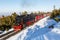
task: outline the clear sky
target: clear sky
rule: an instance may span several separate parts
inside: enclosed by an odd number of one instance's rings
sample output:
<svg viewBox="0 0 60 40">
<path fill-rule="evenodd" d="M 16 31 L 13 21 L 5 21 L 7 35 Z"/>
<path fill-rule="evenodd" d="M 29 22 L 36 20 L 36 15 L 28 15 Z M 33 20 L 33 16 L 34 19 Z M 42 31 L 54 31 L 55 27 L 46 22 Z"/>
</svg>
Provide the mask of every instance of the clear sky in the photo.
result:
<svg viewBox="0 0 60 40">
<path fill-rule="evenodd" d="M 0 12 L 8 12 L 21 11 L 25 10 L 30 11 L 51 11 L 52 10 L 54 5 L 57 7 L 55 8 L 60 8 L 60 0 L 0 0 Z"/>
</svg>

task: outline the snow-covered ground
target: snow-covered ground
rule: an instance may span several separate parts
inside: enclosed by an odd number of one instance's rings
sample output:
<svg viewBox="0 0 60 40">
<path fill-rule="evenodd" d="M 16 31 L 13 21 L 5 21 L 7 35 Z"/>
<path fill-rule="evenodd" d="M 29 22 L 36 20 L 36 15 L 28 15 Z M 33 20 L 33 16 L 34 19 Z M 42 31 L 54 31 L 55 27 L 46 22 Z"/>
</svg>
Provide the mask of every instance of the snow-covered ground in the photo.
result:
<svg viewBox="0 0 60 40">
<path fill-rule="evenodd" d="M 45 17 L 47 18 L 44 18 L 37 22 L 33 25 L 29 27 L 28 27 L 24 30 L 17 34 L 7 39 L 8 40 L 60 40 L 60 30 L 59 32 L 60 28 L 60 22 L 58 23 L 55 21 L 51 19 L 52 20 L 46 20 L 50 17 Z M 54 24 L 54 28 L 48 28 L 49 25 L 51 25 Z"/>
</svg>

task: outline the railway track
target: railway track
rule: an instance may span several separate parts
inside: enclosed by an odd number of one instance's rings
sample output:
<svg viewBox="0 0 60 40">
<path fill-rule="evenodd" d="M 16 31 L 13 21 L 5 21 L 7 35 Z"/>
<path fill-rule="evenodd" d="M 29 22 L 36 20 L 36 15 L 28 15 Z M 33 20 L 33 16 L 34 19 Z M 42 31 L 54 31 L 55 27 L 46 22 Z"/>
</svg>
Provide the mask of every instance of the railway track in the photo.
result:
<svg viewBox="0 0 60 40">
<path fill-rule="evenodd" d="M 12 31 L 10 31 L 2 35 L 0 35 L 0 38 L 14 31 L 13 29 Z"/>
<path fill-rule="evenodd" d="M 9 32 L 5 34 L 0 36 L 0 40 L 5 40 L 12 36 L 13 36 L 18 33 L 27 28 L 27 27 L 23 29 L 18 31 L 14 31 L 14 30 Z"/>
<path fill-rule="evenodd" d="M 0 40 L 4 38 L 5 36 L 10 34 L 11 33 L 15 31 L 13 30 L 11 31 L 10 31 L 2 35 L 0 35 Z"/>
<path fill-rule="evenodd" d="M 1 36 L 0 35 L 0 40 L 5 40 L 10 37 L 20 32 L 21 31 L 12 31 L 8 33 Z"/>
<path fill-rule="evenodd" d="M 5 40 L 12 36 L 13 36 L 23 30 L 27 28 L 27 27 L 23 29 L 18 31 L 14 31 L 14 30 L 2 35 L 0 35 L 0 40 Z"/>
</svg>

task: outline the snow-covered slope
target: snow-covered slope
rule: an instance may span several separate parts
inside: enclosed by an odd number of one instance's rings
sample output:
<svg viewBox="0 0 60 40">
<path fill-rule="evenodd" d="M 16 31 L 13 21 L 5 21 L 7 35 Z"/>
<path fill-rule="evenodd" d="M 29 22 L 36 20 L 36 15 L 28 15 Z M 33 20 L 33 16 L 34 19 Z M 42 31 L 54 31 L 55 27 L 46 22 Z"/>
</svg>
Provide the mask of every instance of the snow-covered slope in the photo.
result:
<svg viewBox="0 0 60 40">
<path fill-rule="evenodd" d="M 46 19 L 50 17 L 45 17 L 47 18 L 44 18 L 41 20 L 37 22 L 33 25 L 27 28 L 14 36 L 13 36 L 6 40 L 59 40 L 60 38 L 59 39 L 60 35 L 60 30 L 59 32 L 60 28 L 58 25 L 60 25 L 60 22 L 58 23 L 55 21 L 51 19 L 52 20 L 48 20 Z M 51 24 L 55 24 L 54 27 L 54 29 L 50 28 L 48 28 L 49 25 L 53 25 Z"/>
</svg>

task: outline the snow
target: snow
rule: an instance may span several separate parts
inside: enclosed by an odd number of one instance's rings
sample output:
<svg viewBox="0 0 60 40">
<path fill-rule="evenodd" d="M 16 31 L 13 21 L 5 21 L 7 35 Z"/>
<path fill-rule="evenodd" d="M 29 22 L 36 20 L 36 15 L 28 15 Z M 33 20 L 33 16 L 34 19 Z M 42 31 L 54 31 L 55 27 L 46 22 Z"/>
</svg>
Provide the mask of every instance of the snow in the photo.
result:
<svg viewBox="0 0 60 40">
<path fill-rule="evenodd" d="M 47 40 L 49 39 L 45 36 L 47 35 L 43 35 L 45 40 Z"/>
<path fill-rule="evenodd" d="M 58 34 L 60 34 L 60 29 L 56 28 L 55 28 L 51 31 Z"/>
<path fill-rule="evenodd" d="M 59 22 L 55 25 L 54 26 L 55 28 L 51 31 L 58 34 L 60 34 L 60 22 Z"/>
<path fill-rule="evenodd" d="M 40 20 L 33 25 L 29 27 L 28 27 L 24 30 L 23 30 L 17 34 L 7 39 L 8 40 L 59 40 L 60 38 L 60 22 L 58 23 L 52 19 L 48 20 L 46 20 L 50 17 L 45 17 L 47 18 L 44 18 Z M 51 25 L 55 26 L 53 27 L 55 28 L 49 28 L 47 27 Z"/>
<path fill-rule="evenodd" d="M 51 19 L 50 19 L 45 22 L 47 22 L 47 26 L 54 25 L 56 25 L 57 22 L 55 20 Z"/>
</svg>

